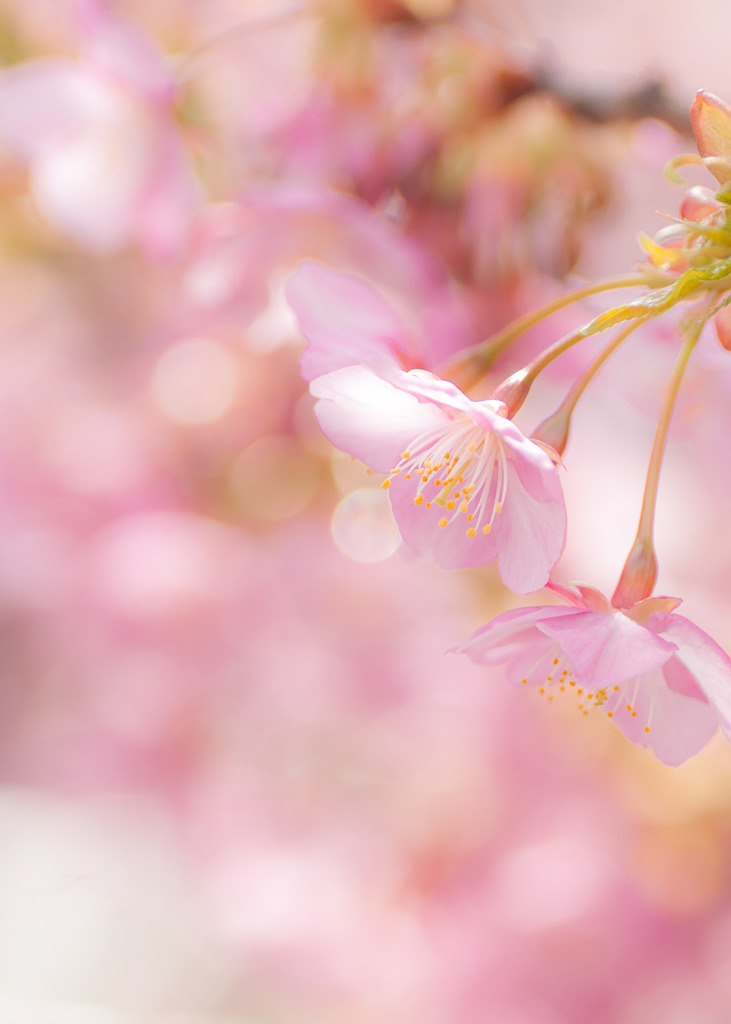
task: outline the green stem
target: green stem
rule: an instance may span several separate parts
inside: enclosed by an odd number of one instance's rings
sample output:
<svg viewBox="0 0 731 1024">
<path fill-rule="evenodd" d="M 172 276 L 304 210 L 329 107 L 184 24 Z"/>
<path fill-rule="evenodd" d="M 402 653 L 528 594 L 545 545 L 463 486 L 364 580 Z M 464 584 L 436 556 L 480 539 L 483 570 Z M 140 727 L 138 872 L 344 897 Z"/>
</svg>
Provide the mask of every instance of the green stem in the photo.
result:
<svg viewBox="0 0 731 1024">
<path fill-rule="evenodd" d="M 628 607 L 651 595 L 657 575 L 657 560 L 654 549 L 654 524 L 660 473 L 673 411 L 681 383 L 691 354 L 712 311 L 707 307 L 698 319 L 686 326 L 684 333 L 684 343 L 679 353 L 670 379 L 657 425 L 650 457 L 636 536 L 625 563 L 612 599 L 612 605 L 621 608 Z M 710 306 L 710 295 L 705 302 L 706 307 Z"/>
<path fill-rule="evenodd" d="M 645 321 L 657 316 L 701 290 L 705 290 L 712 294 L 722 288 L 728 289 L 727 279 L 731 273 L 731 256 L 704 268 L 690 268 L 668 285 L 656 288 L 641 297 L 597 315 L 593 320 L 567 335 L 549 347 L 529 364 L 506 379 L 497 387 L 490 397 L 505 404 L 510 418 L 520 409 L 537 375 L 557 357 L 582 340 L 625 321 Z"/>
<path fill-rule="evenodd" d="M 584 299 L 607 291 L 642 286 L 665 284 L 673 278 L 653 269 L 649 272 L 608 279 L 581 287 L 567 292 L 548 303 L 517 318 L 487 340 L 458 358 L 445 373 L 452 379 L 452 371 L 458 374 L 465 363 L 465 369 L 472 365 L 482 375 L 489 370 L 499 355 L 518 337 L 528 329 L 558 311 Z"/>
<path fill-rule="evenodd" d="M 589 325 L 585 325 L 560 339 L 541 353 L 527 365 L 504 380 L 491 394 L 491 399 L 504 402 L 507 407 L 509 418 L 513 417 L 521 407 L 527 396 L 531 387 L 539 373 L 549 365 L 553 360 L 590 335 L 593 331 L 586 333 Z"/>
<path fill-rule="evenodd" d="M 587 386 L 608 359 L 625 339 L 646 321 L 642 320 L 632 322 L 611 340 L 574 383 L 564 399 L 554 413 L 543 421 L 531 435 L 532 439 L 550 445 L 559 455 L 563 454 L 567 443 L 571 418 L 576 405 Z"/>
</svg>

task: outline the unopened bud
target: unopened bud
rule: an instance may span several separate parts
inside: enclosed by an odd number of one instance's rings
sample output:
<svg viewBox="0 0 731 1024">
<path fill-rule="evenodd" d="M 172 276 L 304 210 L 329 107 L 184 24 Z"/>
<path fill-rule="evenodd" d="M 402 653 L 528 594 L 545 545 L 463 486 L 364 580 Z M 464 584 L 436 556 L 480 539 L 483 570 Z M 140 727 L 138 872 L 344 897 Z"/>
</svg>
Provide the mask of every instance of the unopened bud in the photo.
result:
<svg viewBox="0 0 731 1024">
<path fill-rule="evenodd" d="M 728 351 L 731 351 L 731 306 L 725 306 L 717 312 L 714 317 L 714 325 L 718 339 L 722 347 Z"/>
<path fill-rule="evenodd" d="M 699 153 L 703 157 L 716 157 L 721 159 L 715 164 L 708 164 L 710 170 L 722 185 L 728 184 L 731 179 L 731 171 L 727 163 L 731 157 L 731 108 L 722 100 L 711 93 L 701 90 L 697 94 L 690 111 L 690 118 Z"/>
</svg>

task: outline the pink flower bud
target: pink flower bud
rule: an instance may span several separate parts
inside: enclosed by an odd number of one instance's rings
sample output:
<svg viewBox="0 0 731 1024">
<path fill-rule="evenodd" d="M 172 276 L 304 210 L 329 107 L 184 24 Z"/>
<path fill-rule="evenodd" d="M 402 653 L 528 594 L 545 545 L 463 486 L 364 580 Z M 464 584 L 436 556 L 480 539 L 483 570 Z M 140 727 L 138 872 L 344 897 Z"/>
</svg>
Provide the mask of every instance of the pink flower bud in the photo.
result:
<svg viewBox="0 0 731 1024">
<path fill-rule="evenodd" d="M 714 316 L 714 324 L 717 336 L 720 343 L 724 349 L 731 352 L 731 306 L 725 306 Z"/>
<path fill-rule="evenodd" d="M 719 157 L 730 162 L 728 166 L 718 165 L 708 167 L 721 184 L 731 183 L 731 109 L 725 102 L 709 92 L 699 90 L 690 111 L 690 118 L 699 153 L 704 157 Z"/>
</svg>

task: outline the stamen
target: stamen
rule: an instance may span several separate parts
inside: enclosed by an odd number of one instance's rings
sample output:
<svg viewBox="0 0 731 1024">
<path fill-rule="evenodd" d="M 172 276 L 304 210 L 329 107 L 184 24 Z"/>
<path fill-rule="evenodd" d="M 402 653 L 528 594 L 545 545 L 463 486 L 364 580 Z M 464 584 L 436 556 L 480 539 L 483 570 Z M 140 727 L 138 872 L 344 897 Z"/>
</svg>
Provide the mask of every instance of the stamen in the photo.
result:
<svg viewBox="0 0 731 1024">
<path fill-rule="evenodd" d="M 466 414 L 458 414 L 454 419 L 445 421 L 440 427 L 426 431 L 401 453 L 401 462 L 391 470 L 391 477 L 400 474 L 405 481 L 415 475 L 418 481 L 414 502 L 416 506 L 431 507 L 431 501 L 425 501 L 424 487 L 431 481 L 439 492 L 433 500 L 452 515 L 439 517 L 437 521 L 440 528 L 448 527 L 459 515 L 465 515 L 470 525 L 465 532 L 469 539 L 490 534 L 495 516 L 503 510 L 507 489 L 507 453 L 501 440 L 489 431 L 475 425 Z"/>
</svg>

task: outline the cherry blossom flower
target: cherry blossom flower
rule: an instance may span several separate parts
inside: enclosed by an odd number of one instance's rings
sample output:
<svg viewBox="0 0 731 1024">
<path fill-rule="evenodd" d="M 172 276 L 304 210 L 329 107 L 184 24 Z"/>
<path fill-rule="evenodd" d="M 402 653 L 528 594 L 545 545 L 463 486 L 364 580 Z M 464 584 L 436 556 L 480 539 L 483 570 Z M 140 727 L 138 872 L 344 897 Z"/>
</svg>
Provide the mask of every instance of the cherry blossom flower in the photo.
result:
<svg viewBox="0 0 731 1024">
<path fill-rule="evenodd" d="M 719 724 L 727 736 L 731 735 L 731 659 L 707 634 L 685 617 L 675 614 L 679 598 L 653 596 L 624 609 L 613 608 L 602 594 L 590 587 L 548 585 L 574 606 L 543 606 L 514 609 L 495 618 L 455 651 L 485 665 L 506 665 L 508 682 L 538 687 L 549 701 L 571 699 L 585 716 L 597 710 L 613 720 L 630 740 L 652 750 L 662 763 L 678 765 L 705 747 Z"/>
<path fill-rule="evenodd" d="M 308 262 L 292 278 L 287 293 L 309 345 L 302 358 L 306 376 L 314 376 L 309 389 L 318 400 L 316 414 L 323 432 L 337 446 L 377 471 L 390 474 L 384 485 L 389 488 L 393 511 L 404 541 L 416 553 L 430 552 L 441 568 L 475 567 L 497 559 L 502 581 L 515 592 L 526 593 L 543 587 L 565 544 L 566 514 L 557 469 L 545 451 L 527 438 L 507 417 L 505 404 L 494 400 L 472 401 L 455 385 L 414 364 L 429 345 L 413 336 L 394 309 L 363 281 Z"/>
<path fill-rule="evenodd" d="M 82 60 L 47 57 L 22 63 L 0 74 L 0 138 L 10 151 L 30 164 L 32 194 L 39 209 L 54 227 L 80 245 L 96 252 L 111 252 L 133 241 L 159 256 L 178 251 L 199 201 L 199 190 L 172 115 L 177 86 L 168 67 L 142 35 L 93 0 L 78 3 Z"/>
</svg>

